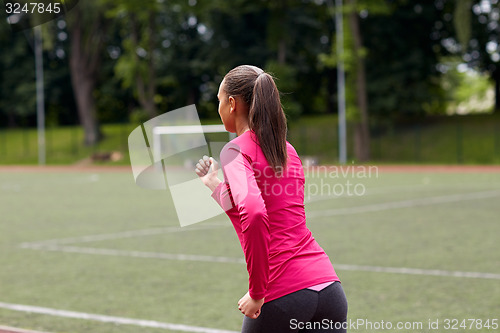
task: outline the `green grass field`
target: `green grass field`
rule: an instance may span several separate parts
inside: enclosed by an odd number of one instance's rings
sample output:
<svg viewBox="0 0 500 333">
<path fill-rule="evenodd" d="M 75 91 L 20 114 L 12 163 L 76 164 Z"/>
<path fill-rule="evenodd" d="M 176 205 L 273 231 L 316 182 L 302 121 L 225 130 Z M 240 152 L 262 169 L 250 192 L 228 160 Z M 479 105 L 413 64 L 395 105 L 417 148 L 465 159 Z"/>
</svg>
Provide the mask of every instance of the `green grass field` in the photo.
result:
<svg viewBox="0 0 500 333">
<path fill-rule="evenodd" d="M 239 331 L 242 319 L 236 304 L 247 288 L 247 275 L 241 249 L 228 219 L 223 215 L 189 227 L 179 228 L 170 195 L 166 192 L 141 189 L 135 185 L 130 171 L 72 171 L 11 172 L 0 171 L 0 324 L 57 333 L 214 332 L 218 330 Z M 422 323 L 422 328 L 408 329 L 400 332 L 444 332 L 444 319 L 487 319 L 500 321 L 500 172 L 383 172 L 368 177 L 358 174 L 343 177 L 333 172 L 319 174 L 310 172 L 306 186 L 308 226 L 333 261 L 349 301 L 349 318 L 354 321 Z M 456 332 L 495 332 L 500 330 L 459 328 Z M 376 330 L 361 326 L 354 330 L 361 332 L 391 332 L 396 330 Z M 428 329 L 428 320 L 439 320 L 440 329 Z M 349 180 L 352 192 L 357 184 L 358 195 L 347 195 Z"/>
</svg>

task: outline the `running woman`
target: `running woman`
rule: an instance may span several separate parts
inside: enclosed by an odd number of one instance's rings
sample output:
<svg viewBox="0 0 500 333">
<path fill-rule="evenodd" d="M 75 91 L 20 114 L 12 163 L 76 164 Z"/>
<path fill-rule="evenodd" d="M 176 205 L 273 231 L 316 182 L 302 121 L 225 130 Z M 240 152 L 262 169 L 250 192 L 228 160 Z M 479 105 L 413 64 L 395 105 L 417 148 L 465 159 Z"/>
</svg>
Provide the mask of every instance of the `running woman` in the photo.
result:
<svg viewBox="0 0 500 333">
<path fill-rule="evenodd" d="M 219 203 L 231 220 L 243 249 L 249 275 L 248 292 L 238 301 L 238 308 L 244 315 L 242 333 L 321 332 L 346 332 L 347 301 L 342 287 L 328 256 L 315 240 L 307 227 L 304 206 L 304 189 L 305 179 L 301 161 L 292 145 L 286 141 L 287 126 L 278 91 L 272 76 L 255 66 L 244 65 L 235 68 L 227 73 L 220 85 L 218 95 L 220 117 L 227 131 L 238 135 L 222 149 L 220 159 L 225 181 L 217 179 L 218 164 L 213 158 L 203 157 L 196 166 L 196 172 L 204 184 L 213 191 L 212 197 Z"/>
</svg>

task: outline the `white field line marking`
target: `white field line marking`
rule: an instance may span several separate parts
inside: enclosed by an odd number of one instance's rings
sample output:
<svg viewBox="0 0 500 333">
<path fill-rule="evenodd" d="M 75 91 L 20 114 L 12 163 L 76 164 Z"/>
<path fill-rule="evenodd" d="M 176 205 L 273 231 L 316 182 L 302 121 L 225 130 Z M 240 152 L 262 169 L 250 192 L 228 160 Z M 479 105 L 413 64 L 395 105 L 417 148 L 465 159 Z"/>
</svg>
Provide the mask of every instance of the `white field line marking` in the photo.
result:
<svg viewBox="0 0 500 333">
<path fill-rule="evenodd" d="M 388 273 L 405 274 L 416 275 L 439 276 L 465 278 L 495 279 L 500 280 L 500 274 L 477 272 L 450 271 L 444 270 L 436 270 L 398 267 L 386 267 L 376 266 L 356 265 L 336 264 L 335 267 L 343 270 L 358 271 L 379 272 Z"/>
<path fill-rule="evenodd" d="M 129 257 L 158 259 L 184 261 L 245 264 L 245 260 L 241 258 L 214 256 L 164 253 L 152 252 L 130 251 L 69 246 L 37 246 L 23 247 L 26 248 L 45 251 L 53 251 L 86 254 Z M 444 270 L 435 270 L 412 268 L 357 265 L 335 264 L 335 268 L 352 271 L 363 271 L 389 273 L 419 275 L 468 278 L 495 279 L 500 281 L 500 274 L 477 272 L 450 271 Z"/>
<path fill-rule="evenodd" d="M 14 333 L 48 333 L 46 332 L 36 331 L 23 329 L 19 328 L 5 326 L 1 326 L 0 324 L 0 332 L 5 332 L 5 331 Z"/>
<path fill-rule="evenodd" d="M 416 185 L 398 186 L 376 187 L 371 188 L 366 186 L 366 192 L 362 196 L 385 194 L 398 193 L 402 191 L 407 193 L 409 188 L 413 192 L 426 189 L 429 190 L 429 185 L 421 184 L 414 184 Z M 332 200 L 339 198 L 355 198 L 360 197 L 354 194 L 349 195 L 348 193 L 344 193 L 340 195 L 323 195 L 309 196 L 305 192 L 305 204 L 309 203 Z M 428 187 L 419 189 L 420 187 L 424 187 Z M 431 189 L 437 189 L 435 187 Z"/>
<path fill-rule="evenodd" d="M 49 245 L 57 245 L 70 244 L 94 242 L 106 240 L 113 240 L 138 237 L 158 235 L 168 233 L 173 233 L 182 232 L 203 230 L 216 228 L 222 225 L 205 225 L 202 226 L 186 228 L 176 227 L 166 227 L 145 229 L 128 231 L 115 233 L 101 234 L 83 236 L 67 238 L 54 239 L 39 241 L 22 243 L 21 246 L 28 245 L 40 246 Z"/>
<path fill-rule="evenodd" d="M 457 191 L 457 189 L 464 189 L 464 185 L 474 187 L 474 189 L 477 189 L 477 184 L 467 184 L 447 185 L 443 184 L 438 186 L 430 184 L 408 184 L 403 186 L 366 187 L 366 192 L 362 196 L 380 195 L 398 193 L 413 193 L 423 191 L 448 190 Z M 332 200 L 340 198 L 358 198 L 359 196 L 351 194 L 344 193 L 341 195 L 326 195 L 307 196 L 307 192 L 305 202 L 306 203 L 314 203 L 316 202 Z M 500 183 L 488 183 L 487 185 L 492 188 L 490 190 L 496 189 L 500 187 Z"/>
<path fill-rule="evenodd" d="M 211 262 L 220 263 L 237 263 L 241 264 L 246 262 L 241 258 L 239 258 L 199 255 L 181 254 L 176 254 L 156 252 L 131 251 L 111 249 L 87 247 L 51 245 L 33 244 L 21 244 L 21 248 L 45 251 L 50 251 L 85 254 L 128 257 L 143 258 L 161 259 L 183 261 Z"/>
<path fill-rule="evenodd" d="M 112 316 L 78 312 L 42 307 L 16 304 L 0 302 L 0 308 L 22 312 L 33 313 L 68 318 L 88 320 L 101 322 L 144 327 L 164 329 L 169 330 L 174 330 L 186 332 L 215 333 L 238 333 L 234 331 L 223 330 L 194 326 L 161 322 L 150 320 L 135 319 L 129 318 Z"/>
<path fill-rule="evenodd" d="M 320 210 L 306 213 L 307 218 L 323 217 L 339 215 L 360 214 L 358 213 L 374 212 L 402 208 L 407 208 L 419 206 L 432 205 L 457 202 L 471 200 L 485 199 L 495 197 L 500 195 L 500 190 L 492 190 L 494 191 L 489 191 L 450 195 L 425 198 L 421 198 L 399 201 L 387 202 L 376 204 L 372 204 L 361 206 L 334 209 Z"/>
</svg>

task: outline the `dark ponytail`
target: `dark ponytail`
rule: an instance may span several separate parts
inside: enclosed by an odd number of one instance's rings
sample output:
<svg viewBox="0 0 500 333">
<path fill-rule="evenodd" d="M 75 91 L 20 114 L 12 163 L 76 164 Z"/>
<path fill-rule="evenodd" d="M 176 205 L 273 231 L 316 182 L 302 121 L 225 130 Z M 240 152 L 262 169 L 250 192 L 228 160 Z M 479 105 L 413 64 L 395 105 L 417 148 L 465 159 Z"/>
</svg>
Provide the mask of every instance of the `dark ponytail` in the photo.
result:
<svg viewBox="0 0 500 333">
<path fill-rule="evenodd" d="M 249 128 L 255 132 L 261 148 L 266 159 L 275 172 L 280 173 L 280 171 L 286 167 L 287 159 L 286 134 L 287 136 L 287 124 L 285 115 L 281 105 L 279 93 L 272 76 L 257 67 L 253 66 L 243 65 L 235 68 L 228 73 L 224 79 L 224 89 L 229 95 L 242 97 L 249 107 Z"/>
</svg>

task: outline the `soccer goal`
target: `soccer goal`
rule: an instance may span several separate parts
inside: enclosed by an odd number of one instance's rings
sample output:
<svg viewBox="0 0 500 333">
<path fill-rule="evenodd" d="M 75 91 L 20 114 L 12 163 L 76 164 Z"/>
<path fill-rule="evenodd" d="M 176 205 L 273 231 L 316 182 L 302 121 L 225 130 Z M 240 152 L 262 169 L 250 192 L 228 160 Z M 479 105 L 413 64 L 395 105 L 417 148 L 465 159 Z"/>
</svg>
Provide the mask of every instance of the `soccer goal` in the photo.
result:
<svg viewBox="0 0 500 333">
<path fill-rule="evenodd" d="M 226 131 L 224 125 L 189 125 L 185 126 L 157 126 L 152 129 L 153 137 L 153 152 L 155 160 L 159 160 L 167 140 L 162 140 L 162 136 L 166 136 L 177 135 L 181 136 L 186 135 L 186 136 L 194 134 L 223 133 L 227 133 L 230 140 L 236 137 L 235 133 L 230 133 Z M 210 153 L 211 154 L 209 141 L 207 142 Z"/>
</svg>

